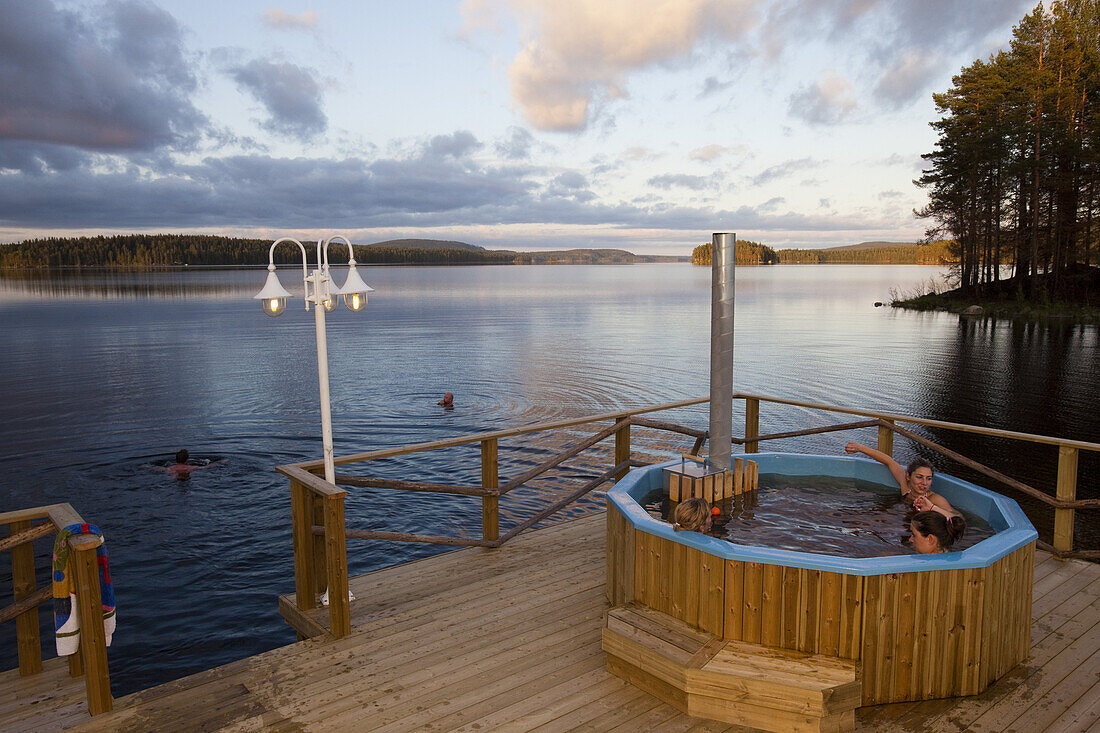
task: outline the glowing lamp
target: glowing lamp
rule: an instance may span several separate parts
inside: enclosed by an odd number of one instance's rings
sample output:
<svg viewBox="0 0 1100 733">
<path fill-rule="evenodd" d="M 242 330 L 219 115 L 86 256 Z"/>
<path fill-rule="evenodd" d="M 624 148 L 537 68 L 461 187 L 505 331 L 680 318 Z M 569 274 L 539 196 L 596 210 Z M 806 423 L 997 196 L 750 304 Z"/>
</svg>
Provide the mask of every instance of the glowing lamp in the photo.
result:
<svg viewBox="0 0 1100 733">
<path fill-rule="evenodd" d="M 361 310 L 367 303 L 369 292 L 373 292 L 373 288 L 366 284 L 356 270 L 356 261 L 350 258 L 348 275 L 344 285 L 336 291 L 341 294 L 347 309 L 357 312 Z"/>
<path fill-rule="evenodd" d="M 260 300 L 263 311 L 269 316 L 276 317 L 285 311 L 287 298 L 292 296 L 281 284 L 277 276 L 274 264 L 269 264 L 267 280 L 262 290 L 254 296 L 254 299 Z"/>
</svg>

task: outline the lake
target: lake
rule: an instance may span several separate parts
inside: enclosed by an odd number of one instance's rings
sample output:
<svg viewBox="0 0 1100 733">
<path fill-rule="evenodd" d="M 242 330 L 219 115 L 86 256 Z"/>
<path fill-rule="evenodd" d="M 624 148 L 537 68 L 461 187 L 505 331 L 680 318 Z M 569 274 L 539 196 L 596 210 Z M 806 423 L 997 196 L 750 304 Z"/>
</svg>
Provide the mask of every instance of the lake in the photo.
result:
<svg viewBox="0 0 1100 733">
<path fill-rule="evenodd" d="M 295 641 L 276 609 L 276 595 L 293 592 L 289 488 L 272 466 L 321 456 L 313 317 L 297 298 L 280 319 L 265 317 L 251 296 L 263 285 L 263 270 L 174 271 L 0 276 L 0 385 L 0 511 L 66 501 L 106 533 L 117 597 L 119 627 L 109 654 L 115 696 Z M 335 450 L 340 454 L 708 395 L 710 269 L 678 263 L 623 266 L 362 267 L 359 272 L 376 291 L 360 315 L 342 308 L 328 317 Z M 915 266 L 806 266 L 738 267 L 736 290 L 735 389 L 745 391 L 1100 442 L 1100 328 L 1053 323 L 1028 324 L 872 307 L 893 288 L 908 290 L 940 273 L 938 268 Z M 444 534 L 480 533 L 480 504 L 462 497 L 409 496 L 352 489 L 347 508 L 349 526 Z M 1053 491 L 1056 449 L 926 429 L 924 435 L 1026 482 Z M 452 483 L 479 482 L 477 446 L 372 465 L 371 474 Z M 438 552 L 437 547 L 351 540 L 349 569 L 356 574 Z M 179 483 L 147 466 L 182 448 L 227 461 Z M 843 417 L 766 404 L 761 409 L 762 433 L 841 422 Z M 786 440 L 768 448 L 836 454 L 850 437 L 873 443 L 875 429 Z M 549 500 L 531 492 L 502 500 L 502 532 Z M 0 629 L 0 670 L 16 667 L 14 623 Z M 1095 453 L 1080 463 L 1081 497 L 1098 496 Z M 535 444 L 510 457 L 502 441 L 502 477 L 540 456 Z M 1100 547 L 1095 517 L 1078 511 L 1079 546 Z M 705 430 L 705 408 L 691 408 L 660 417 Z M 1050 541 L 1051 512 L 1028 505 L 1041 537 Z M 47 577 L 49 547 L 36 542 L 40 580 Z M 897 439 L 895 453 L 901 460 L 918 454 L 908 440 Z M 41 608 L 44 636 L 52 645 L 52 630 L 47 603 Z M 446 390 L 456 394 L 453 412 L 435 405 Z M 944 458 L 932 457 L 938 468 L 966 476 Z M 736 406 L 734 432 L 743 430 L 743 407 Z M 4 573 L 0 593 L 10 599 L 10 573 Z M 279 273 L 291 290 L 296 270 Z M 595 495 L 581 509 L 600 505 Z"/>
</svg>

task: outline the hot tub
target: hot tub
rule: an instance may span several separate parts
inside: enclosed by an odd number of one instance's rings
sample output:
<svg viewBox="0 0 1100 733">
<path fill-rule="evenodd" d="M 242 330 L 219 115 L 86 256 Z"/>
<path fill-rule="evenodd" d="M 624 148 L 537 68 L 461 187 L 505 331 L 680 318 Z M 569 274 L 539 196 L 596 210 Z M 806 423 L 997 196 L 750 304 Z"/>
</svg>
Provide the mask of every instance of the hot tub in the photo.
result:
<svg viewBox="0 0 1100 733">
<path fill-rule="evenodd" d="M 1014 501 L 960 479 L 936 473 L 932 487 L 955 506 L 984 518 L 997 533 L 962 551 L 931 555 L 848 558 L 743 545 L 692 532 L 674 532 L 669 524 L 652 518 L 638 503 L 643 496 L 662 486 L 662 468 L 679 464 L 678 460 L 631 471 L 608 492 L 608 599 L 614 607 L 631 602 L 647 606 L 722 638 L 857 660 L 862 664 L 862 705 L 978 694 L 1028 656 L 1032 583 L 1036 531 Z M 894 485 L 887 467 L 863 458 L 763 453 L 747 456 L 758 462 L 760 474 L 843 476 Z"/>
</svg>

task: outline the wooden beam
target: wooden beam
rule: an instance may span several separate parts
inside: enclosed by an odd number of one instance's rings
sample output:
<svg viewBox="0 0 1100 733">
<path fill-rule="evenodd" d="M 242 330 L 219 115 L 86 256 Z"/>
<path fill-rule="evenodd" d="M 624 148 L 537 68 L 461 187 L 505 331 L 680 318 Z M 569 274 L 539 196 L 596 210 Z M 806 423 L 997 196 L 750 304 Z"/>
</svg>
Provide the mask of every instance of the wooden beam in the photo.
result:
<svg viewBox="0 0 1100 733">
<path fill-rule="evenodd" d="M 1072 501 L 1076 498 L 1078 449 L 1062 445 L 1059 449 L 1059 458 L 1057 471 L 1056 494 L 1057 499 L 1064 501 Z M 1061 552 L 1073 551 L 1074 521 L 1074 508 L 1055 508 L 1053 542 L 1056 549 Z"/>
<path fill-rule="evenodd" d="M 884 419 L 883 423 L 890 423 L 890 425 L 882 424 L 878 425 L 878 431 L 877 446 L 878 450 L 889 456 L 893 456 L 893 430 L 891 429 L 892 421 Z"/>
<path fill-rule="evenodd" d="M 631 449 L 630 430 L 630 422 L 629 415 L 616 424 L 623 424 L 615 433 L 615 437 L 614 460 L 616 465 L 621 465 L 626 464 L 614 477 L 615 482 L 619 480 L 628 473 Z"/>
<path fill-rule="evenodd" d="M 754 436 L 753 441 L 757 442 L 824 433 L 878 426 L 881 420 L 870 420 L 840 424 L 772 434 Z M 732 438 L 733 444 L 744 444 L 750 441 L 746 438 Z"/>
<path fill-rule="evenodd" d="M 497 495 L 496 491 L 491 491 L 479 486 L 467 486 L 408 481 L 341 474 L 335 474 L 336 483 L 350 486 L 391 489 L 416 492 L 426 492 L 483 497 Z"/>
<path fill-rule="evenodd" d="M 99 567 L 95 548 L 102 542 L 93 545 L 85 544 L 74 546 L 70 556 L 76 587 L 77 611 L 81 621 L 80 648 L 86 669 L 85 682 L 89 714 L 93 716 L 112 711 L 113 703 L 110 688 L 99 580 Z"/>
<path fill-rule="evenodd" d="M 420 542 L 428 544 L 435 544 L 457 546 L 499 547 L 502 541 L 498 540 L 489 541 L 481 539 L 444 536 L 374 530 L 364 530 L 349 528 L 344 531 L 346 539 L 356 539 L 379 540 L 403 542 Z M 314 534 L 324 535 L 324 526 L 313 526 L 312 530 Z"/>
<path fill-rule="evenodd" d="M 500 541 L 502 544 L 535 524 L 565 507 L 591 491 L 598 486 L 610 480 L 615 475 L 630 464 L 618 464 L 602 474 L 588 482 L 571 494 L 518 525 L 503 536 Z"/>
<path fill-rule="evenodd" d="M 745 453 L 758 453 L 759 418 L 759 399 L 750 398 L 746 400 L 745 425 L 745 437 L 744 441 Z"/>
<path fill-rule="evenodd" d="M 313 556 L 314 544 L 311 529 L 313 525 L 312 500 L 309 490 L 297 480 L 292 479 L 290 483 L 291 488 L 292 530 L 296 601 L 302 610 L 316 609 L 316 597 L 314 591 L 316 585 L 314 560 Z"/>
<path fill-rule="evenodd" d="M 324 500 L 325 551 L 329 617 L 329 632 L 336 638 L 347 636 L 350 632 L 350 609 L 349 605 L 344 500 L 343 496 L 329 495 Z"/>
<path fill-rule="evenodd" d="M 483 498 L 482 499 L 482 540 L 494 541 L 499 538 L 499 491 L 498 441 L 495 437 L 481 441 L 481 473 Z"/>
<path fill-rule="evenodd" d="M 54 533 L 56 529 L 52 523 L 48 521 L 44 523 L 32 526 L 28 529 L 17 532 L 13 529 L 8 536 L 0 539 L 0 551 L 5 551 L 47 535 Z"/>
<path fill-rule="evenodd" d="M 625 424 L 629 424 L 627 420 L 620 420 L 612 426 L 601 431 L 571 448 L 540 464 L 508 482 L 500 490 L 500 494 L 503 495 L 520 486 L 530 480 L 565 461 L 617 432 Z"/>
<path fill-rule="evenodd" d="M 37 608 L 37 604 L 25 610 L 16 617 L 17 643 L 20 675 L 27 676 L 40 673 L 42 669 L 42 657 Z M 11 548 L 12 584 L 13 593 L 16 603 L 35 594 L 36 586 L 34 563 L 34 549 L 30 543 L 21 543 Z M 10 523 L 12 535 L 17 536 L 31 529 L 31 520 L 22 520 Z"/>
</svg>

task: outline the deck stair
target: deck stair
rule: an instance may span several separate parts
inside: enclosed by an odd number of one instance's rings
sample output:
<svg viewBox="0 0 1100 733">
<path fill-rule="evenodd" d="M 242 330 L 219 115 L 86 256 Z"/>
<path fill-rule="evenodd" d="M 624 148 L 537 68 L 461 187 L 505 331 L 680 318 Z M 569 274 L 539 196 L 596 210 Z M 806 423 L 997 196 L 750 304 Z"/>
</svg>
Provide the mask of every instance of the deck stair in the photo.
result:
<svg viewBox="0 0 1100 733">
<path fill-rule="evenodd" d="M 726 641 L 692 627 L 666 614 L 634 604 L 609 610 L 601 636 L 609 671 L 690 715 L 772 731 L 850 731 L 855 729 L 855 710 L 860 705 L 861 686 L 855 661 L 767 647 L 738 641 Z"/>
</svg>

